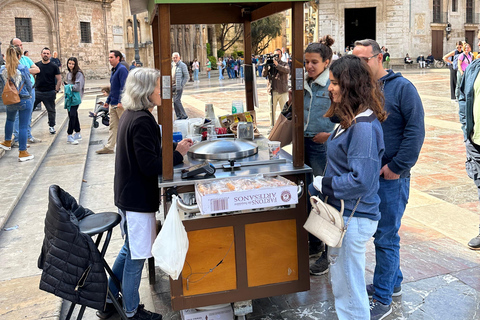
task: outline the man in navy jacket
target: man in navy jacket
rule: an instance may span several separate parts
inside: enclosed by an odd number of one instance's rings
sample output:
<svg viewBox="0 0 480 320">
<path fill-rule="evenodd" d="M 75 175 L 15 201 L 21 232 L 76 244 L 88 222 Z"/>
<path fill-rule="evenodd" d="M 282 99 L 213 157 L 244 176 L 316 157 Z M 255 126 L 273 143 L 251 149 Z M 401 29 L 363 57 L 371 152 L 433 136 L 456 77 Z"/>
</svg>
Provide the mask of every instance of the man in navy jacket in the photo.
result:
<svg viewBox="0 0 480 320">
<path fill-rule="evenodd" d="M 101 149 L 96 151 L 97 154 L 113 154 L 116 142 L 118 124 L 119 120 L 124 110 L 121 103 L 121 95 L 128 73 L 127 68 L 121 63 L 122 55 L 118 50 L 111 50 L 109 54 L 109 62 L 113 66 L 110 81 L 110 93 L 105 103 L 104 107 L 108 108 L 110 104 L 109 113 L 110 117 L 109 130 L 109 134 L 107 144 Z"/>
<path fill-rule="evenodd" d="M 382 160 L 382 168 L 380 172 L 380 186 L 378 194 L 381 200 L 380 207 L 381 217 L 374 238 L 376 257 L 373 285 L 367 285 L 367 293 L 373 297 L 371 308 L 371 320 L 382 319 L 392 312 L 391 304 L 393 296 L 401 296 L 401 284 L 403 277 L 400 267 L 400 239 L 398 232 L 409 196 L 410 178 L 410 170 L 416 163 L 423 143 L 425 134 L 423 105 L 414 85 L 399 73 L 395 74 L 392 70 L 385 70 L 382 65 L 383 56 L 377 42 L 370 39 L 356 41 L 353 53 L 367 62 L 374 76 L 379 82 L 385 97 L 385 109 L 388 114 L 387 120 L 382 123 L 384 135 L 385 150 Z"/>
</svg>

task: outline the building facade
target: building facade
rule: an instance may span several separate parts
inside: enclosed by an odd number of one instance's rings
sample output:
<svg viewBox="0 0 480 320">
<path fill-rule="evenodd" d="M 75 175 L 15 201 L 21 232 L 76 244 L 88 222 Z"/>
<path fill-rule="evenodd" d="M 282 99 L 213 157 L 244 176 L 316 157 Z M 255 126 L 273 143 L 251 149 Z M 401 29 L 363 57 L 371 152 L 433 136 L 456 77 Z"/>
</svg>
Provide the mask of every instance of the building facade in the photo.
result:
<svg viewBox="0 0 480 320">
<path fill-rule="evenodd" d="M 318 0 L 318 37 L 328 34 L 332 35 L 336 41 L 333 47 L 335 51 L 343 52 L 346 46 L 353 45 L 355 40 L 367 38 L 375 39 L 379 44 L 387 47 L 393 59 L 403 59 L 406 53 L 415 58 L 421 54 L 426 55 L 432 53 L 437 60 L 455 48 L 455 42 L 461 40 L 470 42 L 473 50 L 477 52 L 477 33 L 479 29 L 480 0 L 436 0 L 422 1 L 400 0 L 366 0 L 362 1 L 354 0 L 328 1 Z"/>
<path fill-rule="evenodd" d="M 77 57 L 80 65 L 88 78 L 100 78 L 107 77 L 109 73 L 108 54 L 109 49 L 116 49 L 124 52 L 124 26 L 122 20 L 114 18 L 122 15 L 122 3 L 110 0 L 0 0 L 0 21 L 2 21 L 2 28 L 0 28 L 0 40 L 2 44 L 2 52 L 4 52 L 12 38 L 16 37 L 21 39 L 25 50 L 29 51 L 30 58 L 35 62 L 41 59 L 40 55 L 42 48 L 49 47 L 52 51 L 57 51 L 64 67 L 67 59 L 72 56 Z"/>
</svg>

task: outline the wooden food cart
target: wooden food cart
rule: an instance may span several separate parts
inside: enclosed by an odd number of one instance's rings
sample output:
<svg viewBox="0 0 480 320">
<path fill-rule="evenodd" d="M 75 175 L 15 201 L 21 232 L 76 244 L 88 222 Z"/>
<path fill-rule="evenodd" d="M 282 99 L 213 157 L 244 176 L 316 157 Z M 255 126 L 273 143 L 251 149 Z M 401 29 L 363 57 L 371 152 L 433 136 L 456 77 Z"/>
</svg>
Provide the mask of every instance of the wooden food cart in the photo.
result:
<svg viewBox="0 0 480 320">
<path fill-rule="evenodd" d="M 190 245 L 182 275 L 177 281 L 171 280 L 172 309 L 177 310 L 247 300 L 309 290 L 309 276 L 307 232 L 302 228 L 307 216 L 307 197 L 304 191 L 296 206 L 292 208 L 229 214 L 204 218 L 184 220 L 184 225 L 188 233 Z M 311 169 L 304 165 L 303 110 L 303 23 L 304 1 L 272 1 L 268 2 L 229 0 L 129 0 L 132 14 L 149 10 L 149 20 L 153 28 L 155 67 L 161 70 L 162 107 L 158 109 L 158 119 L 162 126 L 163 172 L 159 185 L 162 192 L 169 188 L 175 188 L 178 193 L 193 192 L 195 180 L 183 181 L 178 170 L 173 167 L 171 70 L 170 31 L 173 24 L 205 24 L 240 23 L 244 25 L 245 87 L 247 111 L 254 110 L 253 85 L 253 74 L 251 66 L 251 22 L 292 8 L 292 76 L 291 80 L 293 93 L 293 156 L 282 151 L 282 163 L 270 163 L 265 160 L 265 147 L 260 149 L 254 160 L 261 159 L 260 163 L 238 171 L 217 171 L 215 179 L 230 177 L 249 176 L 261 173 L 265 175 L 281 175 L 301 186 Z M 150 281 L 154 281 L 153 260 L 149 259 Z M 193 273 L 206 274 L 195 279 L 188 276 Z M 196 164 L 192 159 L 187 159 L 185 165 Z"/>
</svg>

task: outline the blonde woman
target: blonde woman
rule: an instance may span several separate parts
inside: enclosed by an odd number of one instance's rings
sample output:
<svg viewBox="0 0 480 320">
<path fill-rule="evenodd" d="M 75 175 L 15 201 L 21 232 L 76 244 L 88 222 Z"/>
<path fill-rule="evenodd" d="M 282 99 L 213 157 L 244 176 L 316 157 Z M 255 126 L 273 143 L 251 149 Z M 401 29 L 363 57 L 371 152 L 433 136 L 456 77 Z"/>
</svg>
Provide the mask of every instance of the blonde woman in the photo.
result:
<svg viewBox="0 0 480 320">
<path fill-rule="evenodd" d="M 5 136 L 4 141 L 0 143 L 0 148 L 7 150 L 11 150 L 12 142 L 12 138 L 14 123 L 17 112 L 19 113 L 19 155 L 18 160 L 22 162 L 34 159 L 34 156 L 28 153 L 27 148 L 27 131 L 33 106 L 31 97 L 32 89 L 32 83 L 30 77 L 29 69 L 25 66 L 20 64 L 19 60 L 22 54 L 20 47 L 10 46 L 6 52 L 6 64 L 0 68 L 0 92 L 4 92 L 4 88 L 11 81 L 19 93 L 20 99 L 19 103 L 7 105 L 6 110 L 7 117 L 5 125 Z"/>
</svg>

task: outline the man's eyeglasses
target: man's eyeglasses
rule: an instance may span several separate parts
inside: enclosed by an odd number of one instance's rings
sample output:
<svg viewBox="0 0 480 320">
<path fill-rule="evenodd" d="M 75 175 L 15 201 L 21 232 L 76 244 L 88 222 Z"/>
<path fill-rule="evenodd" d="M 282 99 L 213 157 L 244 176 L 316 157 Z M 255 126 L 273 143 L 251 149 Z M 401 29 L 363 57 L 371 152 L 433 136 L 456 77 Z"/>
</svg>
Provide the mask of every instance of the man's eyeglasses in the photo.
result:
<svg viewBox="0 0 480 320">
<path fill-rule="evenodd" d="M 376 54 L 370 57 L 359 57 L 362 59 L 366 62 L 368 63 L 369 61 L 370 60 L 378 55 L 379 53 Z"/>
</svg>

